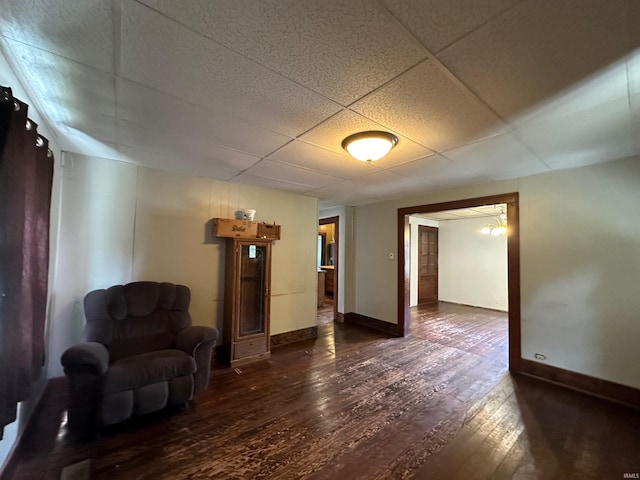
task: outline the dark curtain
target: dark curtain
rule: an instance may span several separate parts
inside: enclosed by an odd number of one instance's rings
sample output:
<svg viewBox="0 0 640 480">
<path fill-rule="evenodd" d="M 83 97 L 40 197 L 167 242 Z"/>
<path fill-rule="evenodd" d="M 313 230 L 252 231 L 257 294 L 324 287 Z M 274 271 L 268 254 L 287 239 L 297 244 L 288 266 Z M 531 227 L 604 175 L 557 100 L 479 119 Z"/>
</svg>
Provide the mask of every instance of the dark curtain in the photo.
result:
<svg viewBox="0 0 640 480">
<path fill-rule="evenodd" d="M 46 311 L 49 252 L 49 218 L 53 172 L 53 157 L 48 147 L 48 141 L 37 133 L 37 125 L 27 118 L 28 106 L 14 98 L 10 88 L 0 87 L 0 440 L 5 426 L 15 420 L 17 403 L 28 398 L 31 384 L 40 376 L 44 360 L 44 331 Z"/>
</svg>

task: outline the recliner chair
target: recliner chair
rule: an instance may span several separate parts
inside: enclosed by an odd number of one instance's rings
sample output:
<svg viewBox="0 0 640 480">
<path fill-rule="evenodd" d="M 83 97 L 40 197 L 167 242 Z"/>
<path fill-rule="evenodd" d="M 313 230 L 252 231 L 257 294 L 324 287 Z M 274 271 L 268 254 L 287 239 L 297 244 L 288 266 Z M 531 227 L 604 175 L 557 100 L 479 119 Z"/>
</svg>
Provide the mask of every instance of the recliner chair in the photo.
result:
<svg viewBox="0 0 640 480">
<path fill-rule="evenodd" d="M 84 306 L 86 321 L 85 342 L 72 346 L 63 353 L 61 361 L 69 382 L 68 424 L 72 433 L 82 438 L 93 437 L 100 427 L 112 425 L 133 417 L 176 405 L 185 405 L 194 394 L 205 391 L 209 385 L 211 354 L 219 332 L 213 327 L 193 326 L 189 312 L 190 290 L 187 286 L 146 281 L 131 283 L 93 291 L 85 295 Z"/>
</svg>

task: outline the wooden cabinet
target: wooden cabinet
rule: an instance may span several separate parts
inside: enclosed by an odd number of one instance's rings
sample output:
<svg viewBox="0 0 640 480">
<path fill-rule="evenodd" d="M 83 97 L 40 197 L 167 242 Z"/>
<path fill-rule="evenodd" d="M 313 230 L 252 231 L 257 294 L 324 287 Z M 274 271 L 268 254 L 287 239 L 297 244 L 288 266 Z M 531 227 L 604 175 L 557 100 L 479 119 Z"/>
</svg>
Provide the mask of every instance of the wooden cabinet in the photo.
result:
<svg viewBox="0 0 640 480">
<path fill-rule="evenodd" d="M 265 359 L 270 357 L 270 285 L 271 263 L 271 240 L 234 238 L 227 238 L 226 244 L 225 287 L 223 341 L 223 360 L 233 367 Z"/>
<path fill-rule="evenodd" d="M 317 301 L 317 307 L 321 307 L 324 301 L 325 291 L 326 275 L 326 271 L 322 270 L 318 270 L 318 278 Z"/>
<path fill-rule="evenodd" d="M 325 290 L 326 294 L 333 295 L 334 291 L 334 282 L 335 268 L 332 266 L 321 266 L 321 269 L 325 271 L 326 273 L 325 286 Z"/>
</svg>

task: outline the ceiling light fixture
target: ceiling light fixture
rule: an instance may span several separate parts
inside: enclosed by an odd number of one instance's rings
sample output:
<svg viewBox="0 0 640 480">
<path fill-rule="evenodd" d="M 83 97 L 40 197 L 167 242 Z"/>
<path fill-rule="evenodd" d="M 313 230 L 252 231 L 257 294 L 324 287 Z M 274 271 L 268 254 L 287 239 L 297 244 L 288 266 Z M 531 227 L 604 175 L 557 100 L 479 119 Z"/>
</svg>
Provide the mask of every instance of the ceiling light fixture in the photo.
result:
<svg viewBox="0 0 640 480">
<path fill-rule="evenodd" d="M 507 232 L 507 218 L 503 208 L 501 213 L 495 224 L 487 225 L 481 229 L 481 233 L 488 235 L 498 236 L 501 235 L 505 235 Z"/>
<path fill-rule="evenodd" d="M 380 131 L 367 131 L 354 134 L 347 137 L 342 141 L 342 147 L 355 158 L 361 161 L 370 162 L 375 161 L 385 156 L 398 142 L 398 138 L 394 135 L 388 132 Z"/>
</svg>

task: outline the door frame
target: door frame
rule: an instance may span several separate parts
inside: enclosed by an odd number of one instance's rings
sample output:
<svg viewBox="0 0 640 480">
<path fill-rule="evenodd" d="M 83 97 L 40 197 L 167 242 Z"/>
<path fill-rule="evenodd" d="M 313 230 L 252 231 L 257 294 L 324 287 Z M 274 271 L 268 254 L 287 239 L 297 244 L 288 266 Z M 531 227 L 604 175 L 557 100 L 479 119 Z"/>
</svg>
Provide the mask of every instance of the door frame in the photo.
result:
<svg viewBox="0 0 640 480">
<path fill-rule="evenodd" d="M 520 288 L 520 253 L 519 230 L 519 196 L 517 192 L 503 194 L 401 208 L 397 212 L 398 269 L 397 276 L 397 314 L 398 330 L 405 336 L 409 334 L 410 328 L 409 298 L 410 292 L 410 232 L 409 215 L 423 213 L 430 213 L 448 210 L 499 204 L 506 204 L 508 224 L 507 240 L 508 284 L 508 323 L 509 371 L 516 371 L 520 370 L 521 356 L 521 311 Z"/>
<path fill-rule="evenodd" d="M 339 273 L 339 216 L 323 218 L 318 220 L 318 225 L 334 224 L 334 240 L 335 244 L 334 251 L 334 291 L 333 295 L 334 299 L 333 304 L 333 320 L 335 321 L 338 317 L 338 303 L 339 281 L 338 282 Z"/>
</svg>

